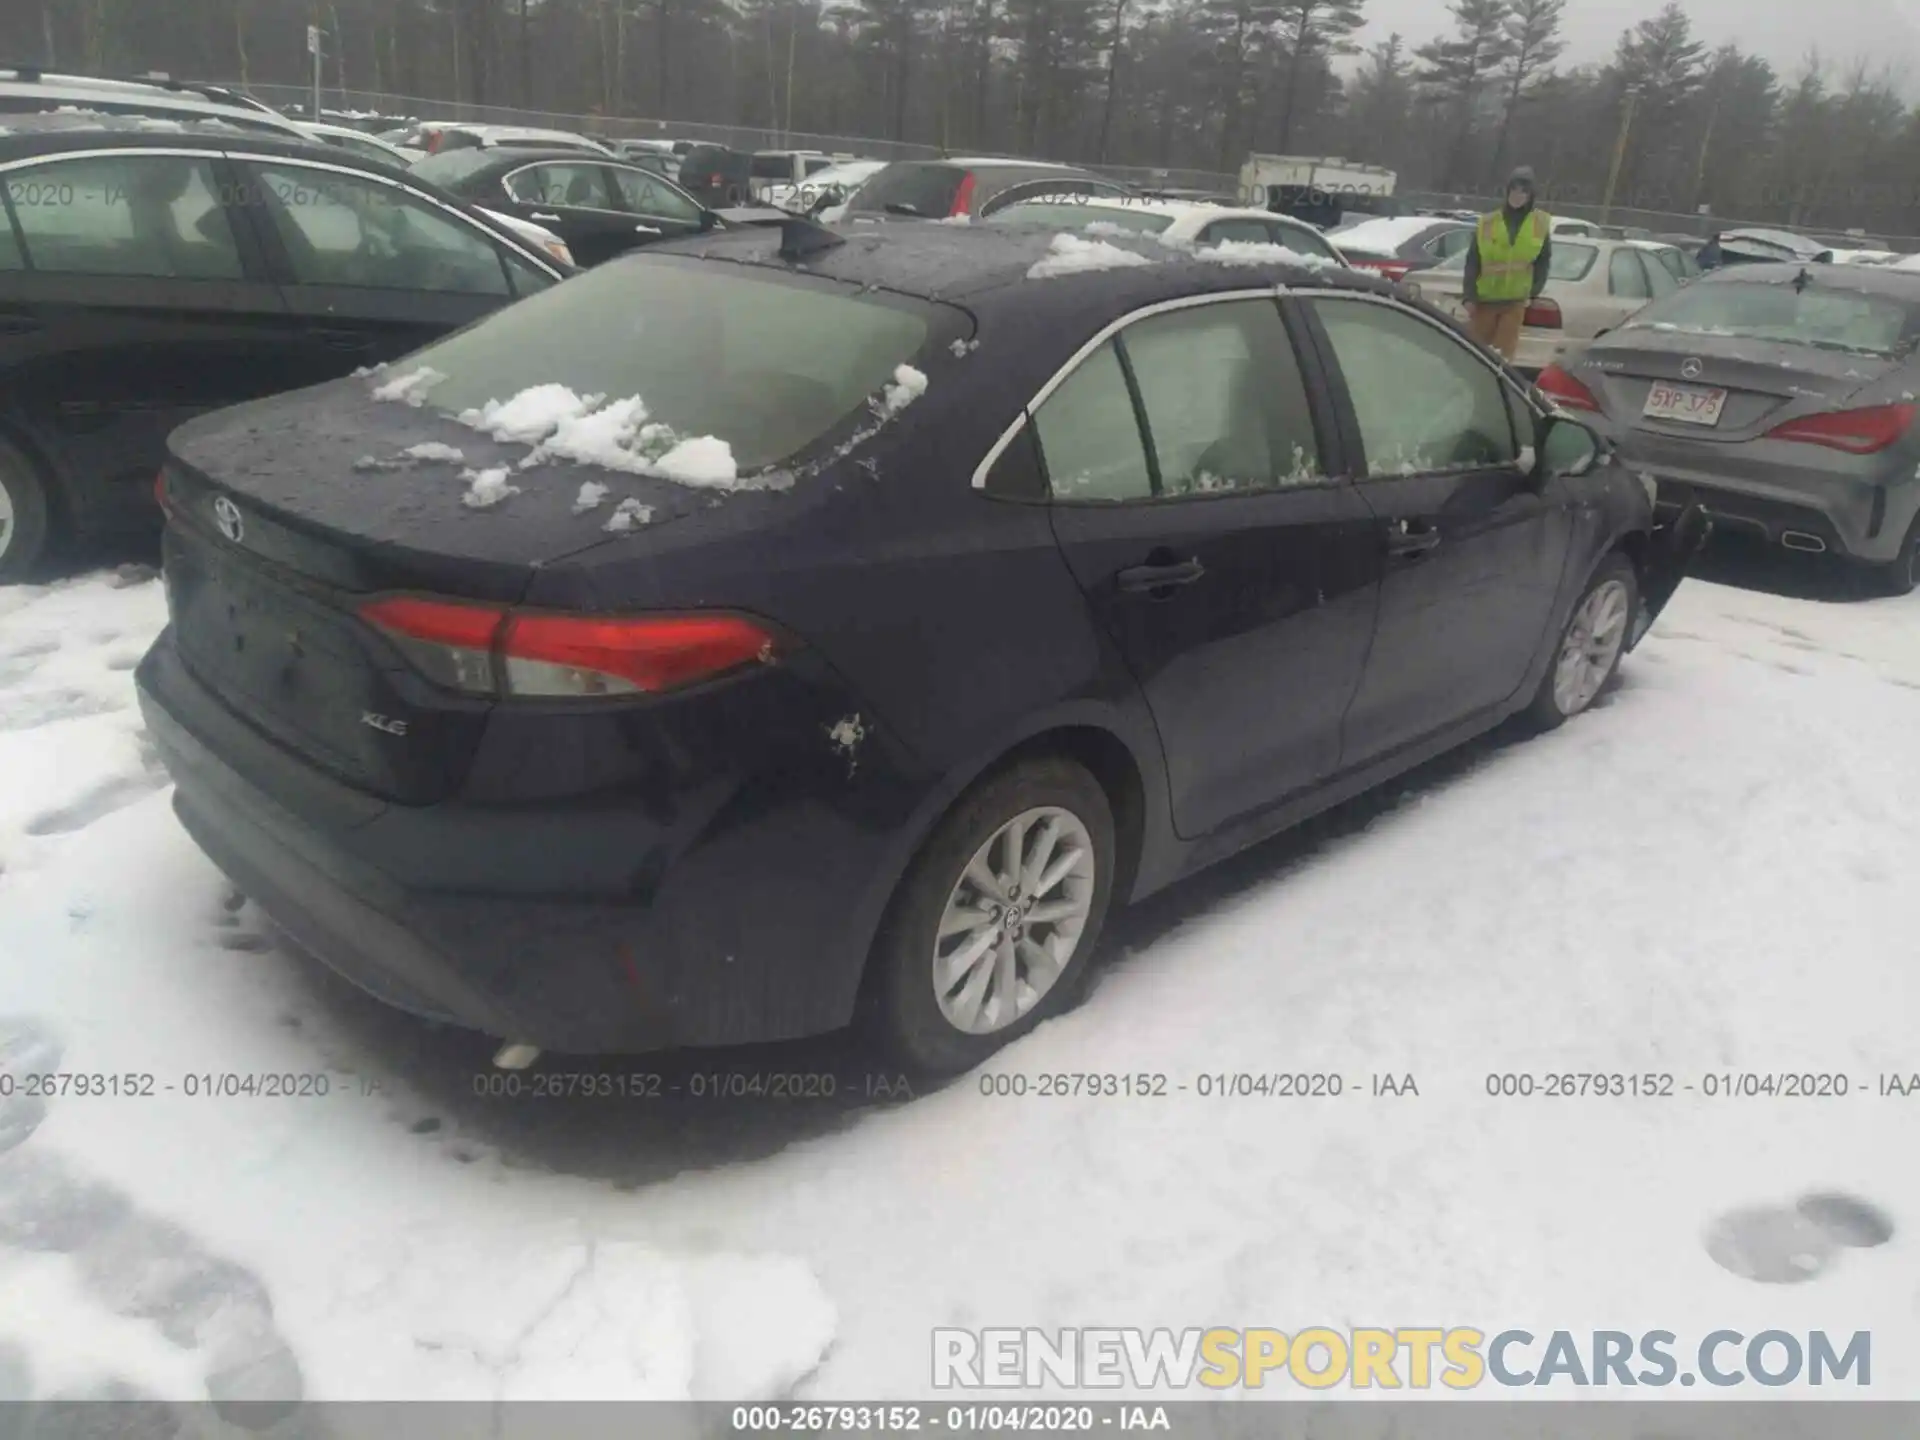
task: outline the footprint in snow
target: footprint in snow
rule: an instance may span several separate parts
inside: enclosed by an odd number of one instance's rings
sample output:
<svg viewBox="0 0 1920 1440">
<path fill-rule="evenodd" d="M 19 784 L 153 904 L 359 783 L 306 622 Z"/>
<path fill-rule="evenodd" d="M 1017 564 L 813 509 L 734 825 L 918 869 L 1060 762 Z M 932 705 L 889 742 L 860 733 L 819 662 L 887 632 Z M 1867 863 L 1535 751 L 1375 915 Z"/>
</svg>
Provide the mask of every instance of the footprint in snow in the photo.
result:
<svg viewBox="0 0 1920 1440">
<path fill-rule="evenodd" d="M 79 691 L 67 689 L 29 697 L 5 713 L 0 713 L 0 732 L 20 732 L 67 720 L 114 712 L 126 709 L 124 705 Z"/>
<path fill-rule="evenodd" d="M 305 1394 L 298 1360 L 278 1330 L 267 1289 L 250 1270 L 207 1251 L 192 1235 L 172 1222 L 146 1213 L 134 1198 L 115 1186 L 89 1176 L 61 1155 L 27 1143 L 46 1111 L 46 1102 L 14 1085 L 0 1102 L 0 1248 L 71 1256 L 85 1291 L 99 1306 L 123 1318 L 151 1323 L 174 1346 L 200 1352 L 205 1361 L 205 1389 L 216 1416 L 244 1430 L 262 1431 L 280 1424 Z M 168 1437 L 183 1434 L 176 1413 L 136 1414 L 132 1405 L 114 1406 L 111 1430 L 101 1430 L 101 1399 L 144 1403 L 148 1397 L 115 1378 L 87 1391 L 36 1395 L 30 1357 L 16 1347 L 0 1346 L 0 1399 L 33 1402 L 26 1434 L 44 1436 Z M 57 1067 L 64 1050 L 53 1030 L 35 1017 L 0 1017 L 0 1076 L 16 1077 Z"/>
<path fill-rule="evenodd" d="M 30 836 L 41 837 L 70 833 L 83 829 L 155 792 L 163 783 L 151 775 L 115 777 L 94 786 L 66 805 L 42 812 L 28 821 L 24 831 Z"/>
</svg>

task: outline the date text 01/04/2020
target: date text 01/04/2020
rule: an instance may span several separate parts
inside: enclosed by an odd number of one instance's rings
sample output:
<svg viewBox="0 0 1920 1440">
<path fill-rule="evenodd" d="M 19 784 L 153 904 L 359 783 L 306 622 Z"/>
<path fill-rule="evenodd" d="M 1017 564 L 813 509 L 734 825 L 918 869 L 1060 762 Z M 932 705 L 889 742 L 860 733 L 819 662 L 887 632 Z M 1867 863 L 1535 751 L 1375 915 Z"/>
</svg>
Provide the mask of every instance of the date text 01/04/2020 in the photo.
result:
<svg viewBox="0 0 1920 1440">
<path fill-rule="evenodd" d="M 15 1098 L 145 1098 L 171 1094 L 194 1098 L 271 1098 L 308 1099 L 350 1094 L 371 1095 L 380 1092 L 379 1081 L 364 1078 L 353 1084 L 338 1084 L 327 1072 L 194 1072 L 168 1079 L 151 1072 L 29 1072 L 16 1074 L 0 1070 L 0 1100 Z"/>
</svg>

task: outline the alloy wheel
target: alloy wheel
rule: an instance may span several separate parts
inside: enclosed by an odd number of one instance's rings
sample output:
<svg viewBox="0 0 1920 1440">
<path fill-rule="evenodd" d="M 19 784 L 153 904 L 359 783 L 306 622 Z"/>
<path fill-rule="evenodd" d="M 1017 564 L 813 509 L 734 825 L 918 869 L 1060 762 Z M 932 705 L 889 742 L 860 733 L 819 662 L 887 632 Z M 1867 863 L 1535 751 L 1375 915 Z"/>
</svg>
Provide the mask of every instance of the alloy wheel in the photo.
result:
<svg viewBox="0 0 1920 1440">
<path fill-rule="evenodd" d="M 1595 587 L 1583 600 L 1570 620 L 1557 663 L 1553 685 L 1554 702 L 1564 715 L 1576 714 L 1592 702 L 1614 667 L 1626 638 L 1629 606 L 1628 587 L 1619 579 L 1610 579 Z"/>
<path fill-rule="evenodd" d="M 1068 810 L 1050 806 L 1025 810 L 993 833 L 976 851 L 950 893 L 937 928 L 931 967 L 934 990 L 942 1016 L 958 1030 L 973 1035 L 991 1034 L 1015 1024 L 1047 995 L 1070 963 L 1084 933 L 1096 896 L 1096 850 L 1086 825 Z"/>
</svg>

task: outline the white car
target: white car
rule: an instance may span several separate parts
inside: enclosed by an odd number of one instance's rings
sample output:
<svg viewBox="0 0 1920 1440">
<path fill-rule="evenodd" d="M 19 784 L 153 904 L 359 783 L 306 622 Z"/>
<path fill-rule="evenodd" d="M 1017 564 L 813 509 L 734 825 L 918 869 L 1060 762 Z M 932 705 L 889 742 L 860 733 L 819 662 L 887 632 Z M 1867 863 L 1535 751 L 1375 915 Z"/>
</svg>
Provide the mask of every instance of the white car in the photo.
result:
<svg viewBox="0 0 1920 1440">
<path fill-rule="evenodd" d="M 1652 241 L 1556 238 L 1552 243 L 1548 282 L 1542 295 L 1528 307 L 1514 365 L 1522 371 L 1536 372 L 1618 325 L 1652 299 L 1669 293 L 1682 284 L 1666 252 L 1676 248 Z M 1467 315 L 1462 296 L 1466 255 L 1461 253 L 1441 265 L 1409 276 L 1424 300 L 1464 323 Z"/>
<path fill-rule="evenodd" d="M 1444 261 L 1464 251 L 1472 241 L 1475 224 L 1444 216 L 1414 215 L 1410 216 L 1361 216 L 1330 231 L 1329 236 L 1352 265 L 1397 281 L 1409 273 Z"/>
<path fill-rule="evenodd" d="M 830 204 L 843 200 L 886 166 L 888 161 L 863 159 L 838 162 L 816 171 L 799 184 L 771 184 L 757 191 L 760 203 L 805 214 L 824 198 L 831 197 Z"/>
<path fill-rule="evenodd" d="M 295 121 L 299 129 L 311 138 L 361 158 L 405 170 L 425 153 L 407 149 L 352 128 L 336 124 Z"/>
<path fill-rule="evenodd" d="M 570 150 L 612 158 L 615 154 L 610 148 L 585 136 L 572 132 L 531 127 L 443 122 L 434 121 L 421 124 L 397 135 L 389 132 L 381 138 L 403 149 L 418 151 L 421 156 L 452 149 L 506 147 Z"/>
<path fill-rule="evenodd" d="M 1154 235 L 1167 243 L 1203 246 L 1227 242 L 1274 245 L 1345 268 L 1351 268 L 1341 250 L 1313 226 L 1292 217 L 1260 209 L 1226 207 L 1203 202 L 1064 194 L 1032 196 L 995 210 L 988 223 L 1025 225 L 1100 233 L 1102 229 Z"/>
</svg>

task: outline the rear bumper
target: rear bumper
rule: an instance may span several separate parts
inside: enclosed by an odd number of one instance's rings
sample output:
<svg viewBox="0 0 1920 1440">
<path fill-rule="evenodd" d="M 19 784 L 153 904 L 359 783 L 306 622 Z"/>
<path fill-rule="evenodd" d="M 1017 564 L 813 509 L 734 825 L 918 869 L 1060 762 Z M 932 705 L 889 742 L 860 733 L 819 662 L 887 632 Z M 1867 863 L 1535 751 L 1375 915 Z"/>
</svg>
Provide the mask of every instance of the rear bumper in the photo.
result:
<svg viewBox="0 0 1920 1440">
<path fill-rule="evenodd" d="M 868 945 L 890 882 L 883 868 L 899 837 L 853 822 L 815 795 L 795 800 L 757 789 L 717 814 L 681 817 L 692 829 L 666 866 L 660 816 L 645 805 L 399 806 L 338 785 L 250 729 L 185 670 L 168 631 L 145 657 L 135 679 L 146 725 L 176 782 L 175 809 L 192 838 L 228 876 L 301 946 L 372 996 L 403 1010 L 563 1053 L 616 1053 L 793 1038 L 837 1029 L 850 1020 Z M 585 870 L 573 895 L 552 879 L 554 847 L 634 857 L 626 894 L 589 893 Z"/>
<path fill-rule="evenodd" d="M 1689 503 L 1703 506 L 1721 533 L 1743 534 L 1770 544 L 1807 552 L 1831 552 L 1844 558 L 1876 563 L 1894 559 L 1920 505 L 1920 485 L 1881 486 L 1798 475 L 1791 484 L 1647 464 L 1625 454 L 1622 459 L 1630 468 L 1650 474 L 1658 485 L 1657 514 L 1670 515 Z"/>
</svg>

